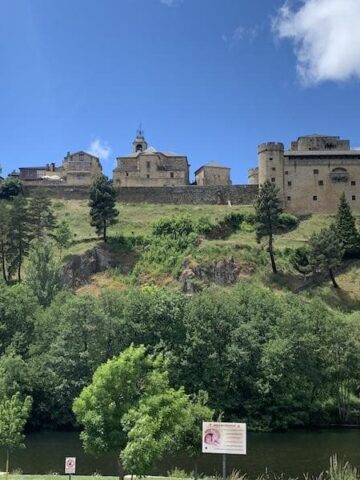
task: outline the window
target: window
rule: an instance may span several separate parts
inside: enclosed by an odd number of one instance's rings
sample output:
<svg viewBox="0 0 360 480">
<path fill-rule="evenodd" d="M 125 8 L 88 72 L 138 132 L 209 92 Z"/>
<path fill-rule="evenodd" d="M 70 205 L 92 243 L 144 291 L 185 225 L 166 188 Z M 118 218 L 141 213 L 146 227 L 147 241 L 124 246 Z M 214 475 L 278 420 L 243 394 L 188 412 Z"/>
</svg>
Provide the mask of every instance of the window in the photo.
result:
<svg viewBox="0 0 360 480">
<path fill-rule="evenodd" d="M 150 178 L 150 176 L 151 175 L 147 174 L 147 178 Z"/>
<path fill-rule="evenodd" d="M 127 173 L 126 171 L 126 177 L 130 176 L 129 175 L 128 171 Z"/>
<path fill-rule="evenodd" d="M 356 185 L 356 181 L 351 181 L 351 185 L 354 186 Z"/>
<path fill-rule="evenodd" d="M 319 170 L 318 169 L 314 169 L 313 172 L 315 174 L 319 174 Z"/>
<path fill-rule="evenodd" d="M 147 169 L 150 169 L 150 161 L 147 161 L 146 163 Z"/>
<path fill-rule="evenodd" d="M 323 186 L 324 184 L 323 180 L 319 180 L 318 183 L 319 186 Z"/>
<path fill-rule="evenodd" d="M 285 175 L 288 175 L 288 171 L 285 171 Z"/>
<path fill-rule="evenodd" d="M 287 200 L 290 201 L 291 201 L 291 196 L 287 196 Z"/>
<path fill-rule="evenodd" d="M 317 196 L 313 196 L 313 201 L 317 201 Z"/>
<path fill-rule="evenodd" d="M 273 182 L 275 182 L 275 178 L 273 177 L 271 178 L 271 182 L 275 183 Z"/>
<path fill-rule="evenodd" d="M 172 172 L 170 172 L 170 177 L 173 178 L 174 178 L 174 173 Z"/>
<path fill-rule="evenodd" d="M 287 182 L 288 186 L 292 186 L 292 182 L 290 181 Z"/>
<path fill-rule="evenodd" d="M 274 167 L 272 167 L 272 171 L 276 171 L 276 168 Z"/>
<path fill-rule="evenodd" d="M 270 157 L 269 160 L 272 161 L 273 159 L 273 157 Z"/>
<path fill-rule="evenodd" d="M 355 201 L 356 200 L 356 196 L 354 195 L 352 195 L 352 200 Z"/>
</svg>

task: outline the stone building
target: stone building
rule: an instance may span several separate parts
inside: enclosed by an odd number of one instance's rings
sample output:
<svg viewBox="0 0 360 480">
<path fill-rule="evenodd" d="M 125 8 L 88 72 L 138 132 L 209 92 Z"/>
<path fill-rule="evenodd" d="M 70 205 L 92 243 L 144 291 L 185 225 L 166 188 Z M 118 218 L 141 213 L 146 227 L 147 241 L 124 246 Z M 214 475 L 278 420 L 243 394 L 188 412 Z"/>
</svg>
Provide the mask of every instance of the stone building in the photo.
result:
<svg viewBox="0 0 360 480">
<path fill-rule="evenodd" d="M 217 185 L 231 185 L 230 172 L 230 168 L 222 166 L 216 163 L 208 163 L 195 171 L 195 181 L 196 185 L 202 186 Z"/>
<path fill-rule="evenodd" d="M 43 166 L 33 167 L 20 167 L 19 170 L 18 178 L 23 182 L 36 185 L 37 184 L 46 183 L 47 179 L 50 182 L 62 182 L 61 173 L 62 169 L 58 167 L 53 163 Z M 14 171 L 10 176 L 14 177 L 18 175 Z"/>
<path fill-rule="evenodd" d="M 96 178 L 102 174 L 102 167 L 99 158 L 83 151 L 80 151 L 72 154 L 68 153 L 63 162 L 62 171 L 62 179 L 69 185 L 91 185 Z"/>
<path fill-rule="evenodd" d="M 351 149 L 349 140 L 344 140 L 337 136 L 327 136 L 315 134 L 301 137 L 291 143 L 290 150 L 285 150 L 283 144 L 272 142 L 259 145 L 258 150 L 258 162 L 259 184 L 263 184 L 267 180 L 271 181 L 278 187 L 283 205 L 286 210 L 298 214 L 323 213 L 336 213 L 340 195 L 344 192 L 349 203 L 354 211 L 360 212 L 360 151 Z M 251 176 L 253 170 L 248 172 Z"/>
<path fill-rule="evenodd" d="M 139 129 L 136 137 L 133 143 L 133 152 L 125 156 L 117 157 L 117 166 L 113 172 L 113 182 L 115 187 L 139 187 L 146 186 L 150 187 L 169 186 L 180 186 L 189 184 L 189 166 L 187 157 L 174 153 L 158 151 L 152 147 L 149 147 L 145 139 L 143 131 Z"/>
<path fill-rule="evenodd" d="M 19 174 L 14 172 L 9 175 L 13 177 L 17 176 L 25 185 L 53 185 L 60 184 L 86 186 L 90 186 L 97 176 L 101 175 L 102 169 L 99 158 L 82 151 L 71 154 L 69 151 L 63 162 L 62 166 L 56 168 L 55 163 L 48 164 L 44 166 L 34 167 L 19 167 Z"/>
</svg>

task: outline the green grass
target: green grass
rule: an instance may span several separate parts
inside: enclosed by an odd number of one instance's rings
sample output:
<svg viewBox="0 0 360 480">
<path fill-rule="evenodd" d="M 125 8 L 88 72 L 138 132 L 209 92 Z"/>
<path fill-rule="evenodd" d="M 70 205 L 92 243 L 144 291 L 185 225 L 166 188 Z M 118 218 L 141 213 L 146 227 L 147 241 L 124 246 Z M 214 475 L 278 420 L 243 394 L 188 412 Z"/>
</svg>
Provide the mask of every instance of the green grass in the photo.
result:
<svg viewBox="0 0 360 480">
<path fill-rule="evenodd" d="M 241 266 L 241 275 L 247 277 L 251 276 L 254 281 L 279 290 L 296 288 L 303 281 L 300 275 L 291 270 L 286 255 L 281 254 L 288 248 L 295 248 L 305 244 L 314 233 L 334 222 L 334 216 L 315 214 L 302 220 L 297 228 L 287 233 L 276 235 L 274 241 L 279 269 L 282 273 L 275 278 L 271 274 L 265 242 L 259 245 L 256 240 L 252 225 L 242 225 L 241 229 L 224 240 L 216 240 L 202 239 L 200 244 L 192 249 L 190 259 L 193 264 L 205 265 L 231 255 Z M 117 224 L 109 228 L 109 237 L 147 237 L 151 232 L 153 223 L 162 218 L 183 215 L 189 215 L 194 221 L 206 216 L 215 225 L 227 214 L 233 212 L 249 213 L 254 211 L 253 206 L 201 205 L 124 204 L 118 203 L 119 219 Z M 58 220 L 66 219 L 75 235 L 75 243 L 64 253 L 68 254 L 80 254 L 96 245 L 99 241 L 89 222 L 89 210 L 86 200 L 64 200 L 53 203 Z M 355 262 L 352 268 L 339 276 L 340 291 L 336 291 L 327 283 L 310 291 L 306 295 L 319 297 L 333 307 L 353 310 L 360 307 L 360 262 Z M 95 276 L 92 283 L 80 290 L 97 295 L 103 288 L 128 289 L 129 281 L 128 275 L 120 275 L 115 272 L 108 272 Z M 177 279 L 168 271 L 158 275 L 154 266 L 143 264 L 144 270 L 139 283 L 159 284 L 178 288 Z M 121 262 L 125 262 L 129 252 L 123 251 Z M 357 217 L 358 226 L 360 226 L 360 217 Z"/>
</svg>

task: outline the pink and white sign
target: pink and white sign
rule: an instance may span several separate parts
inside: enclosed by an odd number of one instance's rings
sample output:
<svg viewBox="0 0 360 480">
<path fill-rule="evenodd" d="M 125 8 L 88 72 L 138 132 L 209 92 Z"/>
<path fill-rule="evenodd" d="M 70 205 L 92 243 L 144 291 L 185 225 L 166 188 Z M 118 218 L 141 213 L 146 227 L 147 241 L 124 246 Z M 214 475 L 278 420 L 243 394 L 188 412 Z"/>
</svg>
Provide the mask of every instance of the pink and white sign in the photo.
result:
<svg viewBox="0 0 360 480">
<path fill-rule="evenodd" d="M 65 462 L 65 474 L 75 474 L 76 470 L 76 457 L 66 457 Z"/>
<path fill-rule="evenodd" d="M 246 423 L 203 422 L 202 445 L 202 452 L 205 453 L 231 454 L 246 455 Z"/>
</svg>

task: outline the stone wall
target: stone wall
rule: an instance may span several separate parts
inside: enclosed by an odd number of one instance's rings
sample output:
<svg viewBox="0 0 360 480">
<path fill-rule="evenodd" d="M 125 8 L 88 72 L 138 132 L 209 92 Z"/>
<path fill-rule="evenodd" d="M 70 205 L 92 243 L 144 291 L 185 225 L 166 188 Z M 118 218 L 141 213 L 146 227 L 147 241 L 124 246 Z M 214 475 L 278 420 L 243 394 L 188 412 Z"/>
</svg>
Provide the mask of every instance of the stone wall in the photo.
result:
<svg viewBox="0 0 360 480">
<path fill-rule="evenodd" d="M 119 201 L 125 203 L 150 203 L 173 204 L 227 204 L 230 200 L 231 204 L 250 205 L 254 203 L 258 190 L 257 185 L 230 185 L 228 186 L 189 186 L 167 187 L 124 187 L 117 189 L 117 196 Z M 87 199 L 89 194 L 89 188 L 84 186 L 70 186 L 63 185 L 46 187 L 40 186 L 24 186 L 25 195 L 31 196 L 36 191 L 45 191 L 51 198 L 62 199 Z"/>
</svg>

